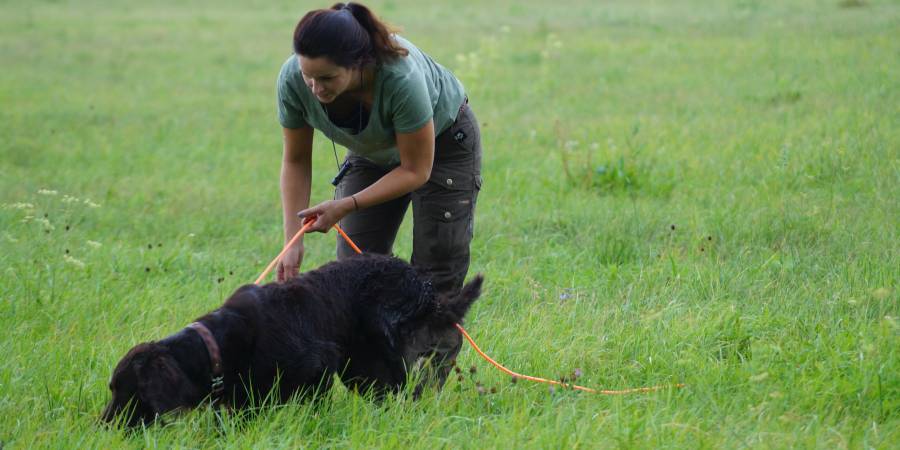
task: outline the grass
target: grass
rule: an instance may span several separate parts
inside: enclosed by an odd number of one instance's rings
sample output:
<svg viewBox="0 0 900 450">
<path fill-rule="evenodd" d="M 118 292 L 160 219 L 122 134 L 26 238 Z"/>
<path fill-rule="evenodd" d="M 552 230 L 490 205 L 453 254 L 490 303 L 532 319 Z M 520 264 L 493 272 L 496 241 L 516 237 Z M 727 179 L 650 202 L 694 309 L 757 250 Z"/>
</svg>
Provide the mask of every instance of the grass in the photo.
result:
<svg viewBox="0 0 900 450">
<path fill-rule="evenodd" d="M 135 343 L 165 337 L 219 304 L 235 287 L 252 281 L 281 246 L 278 186 L 280 139 L 274 108 L 274 78 L 290 50 L 290 32 L 302 12 L 322 5 L 306 2 L 67 2 L 0 2 L 0 330 L 0 447 L 317 447 L 460 448 L 759 447 L 892 448 L 900 441 L 900 329 L 898 233 L 900 229 L 900 59 L 900 7 L 893 1 L 571 2 L 555 8 L 539 2 L 427 3 L 393 0 L 374 2 L 373 7 L 463 80 L 483 128 L 485 183 L 479 202 L 471 273 L 484 272 L 488 285 L 465 325 L 484 349 L 517 372 L 556 378 L 580 368 L 582 385 L 615 389 L 683 381 L 687 388 L 619 397 L 587 395 L 507 379 L 465 348 L 459 362 L 478 369 L 416 403 L 400 395 L 378 405 L 335 388 L 317 405 L 298 403 L 263 408 L 248 417 L 219 416 L 206 408 L 132 435 L 96 426 L 96 419 L 109 395 L 105 384 L 117 359 Z M 329 199 L 333 162 L 329 144 L 316 140 L 314 199 Z M 333 236 L 310 236 L 305 269 L 333 259 Z M 407 222 L 395 250 L 405 258 L 411 249 Z M 479 395 L 475 382 L 498 391 Z"/>
</svg>

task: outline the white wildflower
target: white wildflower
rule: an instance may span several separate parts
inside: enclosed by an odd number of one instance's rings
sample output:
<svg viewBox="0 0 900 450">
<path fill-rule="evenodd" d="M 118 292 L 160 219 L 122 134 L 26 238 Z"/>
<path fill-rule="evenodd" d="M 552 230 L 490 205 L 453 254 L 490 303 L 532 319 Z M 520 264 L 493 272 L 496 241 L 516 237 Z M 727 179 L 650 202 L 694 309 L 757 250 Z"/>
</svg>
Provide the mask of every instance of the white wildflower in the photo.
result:
<svg viewBox="0 0 900 450">
<path fill-rule="evenodd" d="M 83 202 L 86 205 L 91 208 L 99 208 L 101 205 L 94 202 L 89 199 L 85 198 Z"/>
<path fill-rule="evenodd" d="M 64 260 L 68 263 L 80 268 L 84 268 L 86 264 L 82 261 L 72 257 L 68 255 L 63 255 Z"/>
<path fill-rule="evenodd" d="M 35 218 L 34 221 L 43 225 L 45 229 L 50 230 L 54 230 L 55 228 L 48 219 L 43 217 L 38 217 L 40 218 Z"/>
<path fill-rule="evenodd" d="M 756 375 L 753 375 L 749 377 L 750 381 L 755 382 L 760 382 L 768 378 L 769 377 L 769 373 L 768 372 L 764 372 Z"/>
<path fill-rule="evenodd" d="M 75 203 L 80 201 L 81 200 L 77 198 L 69 195 L 64 195 L 62 199 L 63 204 L 64 203 Z"/>
<path fill-rule="evenodd" d="M 39 189 L 37 192 L 38 194 L 43 195 L 53 196 L 58 195 L 58 192 L 55 190 L 43 189 Z"/>
<path fill-rule="evenodd" d="M 27 210 L 34 209 L 34 205 L 30 203 L 18 202 L 12 204 L 4 205 L 4 207 L 12 209 L 25 210 Z"/>
<path fill-rule="evenodd" d="M 572 150 L 578 146 L 579 142 L 575 140 L 568 140 L 570 141 L 566 141 L 564 145 L 567 150 Z"/>
<path fill-rule="evenodd" d="M 98 248 L 102 246 L 103 245 L 99 242 L 91 240 L 88 240 L 86 243 L 90 246 L 94 248 Z"/>
<path fill-rule="evenodd" d="M 896 329 L 900 328 L 898 324 L 897 318 L 889 315 L 885 315 L 883 319 L 886 324 L 890 327 L 896 330 Z"/>
<path fill-rule="evenodd" d="M 542 57 L 547 58 L 554 57 L 554 58 L 558 56 L 557 49 L 561 49 L 563 46 L 563 44 L 556 34 L 550 33 L 546 38 L 544 45 L 544 47 L 541 52 Z"/>
</svg>

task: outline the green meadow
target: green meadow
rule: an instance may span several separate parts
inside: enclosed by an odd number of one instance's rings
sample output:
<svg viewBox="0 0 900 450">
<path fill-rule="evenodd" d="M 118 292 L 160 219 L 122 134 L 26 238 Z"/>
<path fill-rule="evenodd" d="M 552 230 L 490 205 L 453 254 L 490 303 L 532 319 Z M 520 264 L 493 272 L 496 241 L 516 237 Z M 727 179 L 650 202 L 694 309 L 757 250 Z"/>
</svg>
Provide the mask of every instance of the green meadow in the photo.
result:
<svg viewBox="0 0 900 450">
<path fill-rule="evenodd" d="M 484 182 L 478 204 L 470 274 L 485 274 L 485 290 L 464 325 L 487 353 L 517 372 L 557 379 L 578 370 L 580 386 L 611 389 L 684 383 L 686 387 L 619 396 L 589 394 L 511 379 L 487 364 L 466 345 L 458 358 L 464 372 L 416 403 L 405 392 L 376 404 L 337 386 L 319 402 L 265 405 L 244 418 L 204 408 L 131 433 L 97 425 L 113 366 L 135 343 L 164 338 L 220 304 L 236 287 L 253 281 L 282 246 L 279 183 L 281 134 L 275 111 L 274 84 L 280 65 L 290 54 L 293 26 L 306 11 L 329 3 L 270 1 L 3 1 L 0 7 L 0 448 L 697 448 L 897 448 L 900 442 L 900 3 L 894 0 L 569 1 L 427 2 L 379 0 L 368 5 L 461 79 L 483 128 Z M 330 142 L 317 135 L 314 159 L 313 202 L 331 198 L 335 165 Z M 334 259 L 334 232 L 306 237 L 305 271 Z M 412 225 L 406 221 L 394 251 L 409 258 Z"/>
</svg>

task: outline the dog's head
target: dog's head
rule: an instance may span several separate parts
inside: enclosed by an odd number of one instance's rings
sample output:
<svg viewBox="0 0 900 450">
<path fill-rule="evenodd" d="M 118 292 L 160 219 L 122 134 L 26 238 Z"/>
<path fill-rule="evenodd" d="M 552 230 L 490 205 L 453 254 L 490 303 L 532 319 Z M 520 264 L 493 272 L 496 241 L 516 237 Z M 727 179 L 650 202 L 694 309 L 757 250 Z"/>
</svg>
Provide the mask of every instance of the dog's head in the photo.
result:
<svg viewBox="0 0 900 450">
<path fill-rule="evenodd" d="M 152 342 L 137 345 L 128 352 L 117 365 L 112 375 L 109 385 L 112 394 L 112 398 L 102 413 L 101 419 L 109 424 L 120 420 L 128 427 L 151 423 L 163 414 L 185 408 L 196 406 L 204 398 L 204 392 L 196 385 L 189 380 L 167 348 L 159 343 Z"/>
<path fill-rule="evenodd" d="M 455 325 L 462 322 L 467 312 L 476 299 L 480 296 L 483 280 L 483 276 L 479 274 L 473 280 L 466 284 L 457 295 L 436 295 L 436 309 L 424 320 L 418 321 L 405 340 L 404 359 L 409 366 L 421 358 L 432 358 L 444 365 L 454 360 L 462 345 L 462 337 Z"/>
</svg>

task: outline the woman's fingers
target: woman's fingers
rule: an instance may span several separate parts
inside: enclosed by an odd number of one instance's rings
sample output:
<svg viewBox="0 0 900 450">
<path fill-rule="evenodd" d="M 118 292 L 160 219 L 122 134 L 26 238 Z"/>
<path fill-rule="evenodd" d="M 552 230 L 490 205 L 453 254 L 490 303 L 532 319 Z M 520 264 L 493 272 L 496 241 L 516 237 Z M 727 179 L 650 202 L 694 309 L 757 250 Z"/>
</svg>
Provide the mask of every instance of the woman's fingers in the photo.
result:
<svg viewBox="0 0 900 450">
<path fill-rule="evenodd" d="M 316 205 L 316 206 L 305 209 L 297 213 L 297 216 L 302 219 L 303 219 L 303 223 L 306 223 L 308 219 L 306 218 L 317 216 L 321 214 L 321 205 Z"/>
<path fill-rule="evenodd" d="M 295 277 L 298 275 L 299 267 L 302 261 L 304 250 L 302 244 L 297 244 L 285 253 L 278 265 L 277 279 L 279 282 L 283 282 Z"/>
<path fill-rule="evenodd" d="M 328 214 L 321 214 L 317 216 L 315 221 L 309 230 L 312 231 L 321 232 L 325 233 L 330 229 L 334 222 L 330 219 Z"/>
<path fill-rule="evenodd" d="M 302 221 L 304 225 L 311 223 L 311 224 L 307 231 L 323 231 L 320 223 L 323 215 L 321 204 L 314 207 L 305 209 L 297 213 L 297 215 Z M 324 231 L 328 231 L 326 227 Z"/>
<path fill-rule="evenodd" d="M 322 203 L 314 207 L 303 210 L 297 214 L 303 219 L 304 224 L 310 220 L 314 219 L 313 223 L 307 231 L 326 232 L 344 215 L 341 211 L 340 204 L 334 200 L 330 200 Z"/>
<path fill-rule="evenodd" d="M 314 207 L 302 211 L 297 214 L 301 219 L 304 226 L 308 225 L 307 232 L 314 231 L 322 231 L 320 223 L 323 216 L 318 207 Z"/>
</svg>

